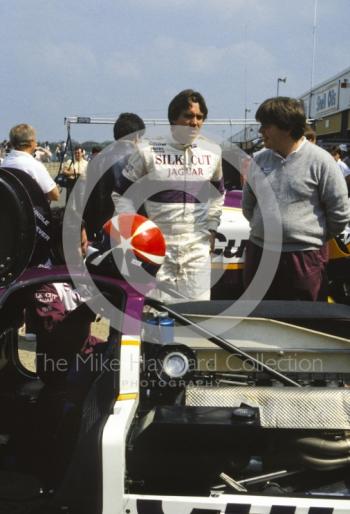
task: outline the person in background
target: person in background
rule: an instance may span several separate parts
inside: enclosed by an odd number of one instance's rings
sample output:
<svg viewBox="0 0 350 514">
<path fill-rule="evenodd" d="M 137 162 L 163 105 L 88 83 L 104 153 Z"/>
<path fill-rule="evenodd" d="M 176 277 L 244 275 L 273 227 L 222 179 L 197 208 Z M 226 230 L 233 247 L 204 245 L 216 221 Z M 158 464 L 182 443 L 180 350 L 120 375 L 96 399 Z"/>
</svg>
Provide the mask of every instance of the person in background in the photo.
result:
<svg viewBox="0 0 350 514">
<path fill-rule="evenodd" d="M 306 118 L 301 102 L 295 99 L 286 97 L 276 97 L 264 101 L 259 107 L 256 113 L 256 120 L 261 123 L 260 131 L 264 141 L 265 148 L 254 155 L 256 165 L 251 167 L 248 173 L 248 181 L 244 184 L 242 206 L 244 215 L 250 222 L 250 236 L 246 248 L 246 256 L 244 277 L 246 287 L 250 284 L 259 266 L 263 249 L 273 257 L 278 256 L 279 262 L 275 275 L 265 297 L 269 299 L 304 300 L 326 300 L 326 277 L 327 247 L 326 242 L 343 231 L 350 219 L 350 210 L 346 185 L 338 166 L 327 152 L 318 146 L 309 142 L 304 136 Z M 282 234 L 282 248 L 275 238 L 275 233 L 267 235 L 268 229 L 273 223 L 281 224 Z M 271 197 L 266 192 L 267 183 L 274 194 L 274 206 Z M 265 207 L 266 212 L 264 220 L 261 212 Z"/>
<path fill-rule="evenodd" d="M 48 142 L 46 142 L 44 146 L 37 146 L 34 153 L 34 158 L 40 161 L 41 162 L 50 162 L 52 155 Z"/>
<path fill-rule="evenodd" d="M 71 193 L 74 186 L 76 185 L 74 192 L 73 204 L 73 208 L 81 213 L 85 189 L 86 173 L 88 162 L 84 157 L 84 150 L 82 146 L 76 145 L 74 148 L 74 158 L 71 159 L 65 162 L 63 168 L 63 172 L 70 180 L 67 189 L 67 200 Z"/>
<path fill-rule="evenodd" d="M 96 238 L 98 232 L 106 221 L 113 217 L 115 210 L 115 204 L 118 200 L 118 195 L 117 190 L 122 170 L 126 165 L 130 156 L 135 150 L 135 144 L 144 135 L 145 125 L 142 119 L 136 113 L 121 113 L 116 121 L 114 125 L 113 132 L 115 143 L 110 145 L 92 159 L 89 163 L 87 171 L 87 182 L 85 202 L 84 219 L 86 222 L 88 237 L 92 240 Z"/>
<path fill-rule="evenodd" d="M 32 155 L 37 147 L 36 133 L 34 128 L 27 124 L 20 124 L 13 127 L 10 131 L 9 137 L 12 149 L 8 155 L 4 159 L 2 165 L 3 167 L 19 169 L 30 175 L 38 184 L 46 196 L 48 200 L 58 201 L 59 197 L 59 191 L 56 184 L 43 164 L 35 159 Z"/>
<path fill-rule="evenodd" d="M 74 148 L 74 159 L 71 159 L 66 162 L 63 169 L 63 173 L 69 177 L 73 179 L 77 177 L 82 177 L 84 180 L 86 177 L 86 172 L 88 161 L 84 157 L 84 150 L 82 146 L 76 145 Z"/>
<path fill-rule="evenodd" d="M 333 146 L 330 151 L 330 153 L 333 157 L 340 169 L 345 179 L 348 189 L 349 194 L 350 192 L 350 169 L 347 164 L 343 161 L 342 156 L 343 158 L 343 153 L 340 147 L 341 146 Z"/>
<path fill-rule="evenodd" d="M 3 140 L 1 144 L 0 142 L 0 163 L 1 165 L 5 157 L 8 152 L 8 144 L 7 140 Z"/>
<path fill-rule="evenodd" d="M 350 151 L 347 145 L 345 144 L 340 144 L 339 147 L 342 152 L 343 157 L 342 158 L 343 162 L 349 167 L 350 167 Z"/>
<path fill-rule="evenodd" d="M 46 197 L 48 201 L 57 201 L 59 198 L 59 191 L 55 183 L 44 165 L 33 157 L 33 154 L 37 148 L 36 133 L 34 128 L 27 124 L 21 124 L 11 128 L 9 138 L 12 149 L 5 157 L 3 161 L 2 166 L 6 168 L 12 168 L 20 170 L 28 174 L 36 181 Z M 36 337 L 31 322 L 31 317 L 25 312 L 25 325 L 23 325 L 23 330 L 26 341 L 35 341 Z"/>
<path fill-rule="evenodd" d="M 337 164 L 341 170 L 345 178 L 349 176 L 350 174 L 350 169 L 347 165 L 342 159 L 343 155 L 343 153 L 339 146 L 333 146 L 330 151 L 330 153 L 333 157 Z"/>
<path fill-rule="evenodd" d="M 63 162 L 65 157 L 66 149 L 66 143 L 64 142 L 60 142 L 62 143 L 58 143 L 55 150 L 56 160 L 59 162 Z"/>
<path fill-rule="evenodd" d="M 101 152 L 103 148 L 101 147 L 103 146 L 95 145 L 97 146 L 93 146 L 91 150 L 91 156 L 90 160 L 92 159 Z"/>
<path fill-rule="evenodd" d="M 214 246 L 216 230 L 219 224 L 222 210 L 224 189 L 222 167 L 221 148 L 199 134 L 208 112 L 204 98 L 200 93 L 189 88 L 176 95 L 171 101 L 168 107 L 168 117 L 170 125 L 170 133 L 167 139 L 144 141 L 138 144 L 122 173 L 120 180 L 117 212 L 128 212 L 138 210 L 140 197 L 144 200 L 147 216 L 158 225 L 165 237 L 167 248 L 165 259 L 157 274 L 157 280 L 172 291 L 167 293 L 159 289 L 153 291 L 152 296 L 166 302 L 180 300 L 178 295 L 189 300 L 206 300 L 210 298 L 211 272 L 210 252 Z M 139 191 L 138 199 L 127 190 L 135 184 Z"/>
</svg>

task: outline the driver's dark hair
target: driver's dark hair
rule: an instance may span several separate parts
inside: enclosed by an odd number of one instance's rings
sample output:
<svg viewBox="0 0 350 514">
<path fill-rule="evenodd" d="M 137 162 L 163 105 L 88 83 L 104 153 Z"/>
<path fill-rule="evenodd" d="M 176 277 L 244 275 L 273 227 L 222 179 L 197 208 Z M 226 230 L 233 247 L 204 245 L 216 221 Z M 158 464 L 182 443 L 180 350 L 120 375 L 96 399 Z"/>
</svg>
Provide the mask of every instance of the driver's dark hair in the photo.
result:
<svg viewBox="0 0 350 514">
<path fill-rule="evenodd" d="M 292 138 L 296 140 L 300 139 L 304 134 L 306 126 L 306 118 L 303 103 L 299 100 L 288 97 L 274 97 L 266 100 L 259 106 L 255 116 L 256 120 L 262 124 L 267 125 L 272 124 L 278 127 L 279 129 L 289 131 Z"/>
<path fill-rule="evenodd" d="M 168 119 L 170 124 L 174 124 L 184 110 L 188 109 L 191 103 L 198 103 L 202 112 L 204 121 L 207 117 L 208 113 L 208 109 L 205 101 L 202 95 L 198 92 L 191 89 L 186 89 L 177 94 L 170 102 L 168 108 Z"/>
<path fill-rule="evenodd" d="M 144 133 L 145 129 L 145 125 L 143 120 L 137 114 L 125 112 L 120 114 L 114 125 L 113 132 L 115 141 L 116 140 L 120 139 L 130 134 L 137 133 L 141 137 Z"/>
</svg>

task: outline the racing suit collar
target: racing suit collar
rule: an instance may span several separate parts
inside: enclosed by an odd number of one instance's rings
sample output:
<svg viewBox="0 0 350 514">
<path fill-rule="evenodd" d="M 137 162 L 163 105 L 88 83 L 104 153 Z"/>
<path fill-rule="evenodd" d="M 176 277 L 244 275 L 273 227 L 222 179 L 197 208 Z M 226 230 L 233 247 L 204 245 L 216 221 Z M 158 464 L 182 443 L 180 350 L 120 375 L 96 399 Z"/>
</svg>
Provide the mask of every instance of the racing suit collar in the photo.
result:
<svg viewBox="0 0 350 514">
<path fill-rule="evenodd" d="M 183 150 L 184 151 L 191 148 L 195 148 L 198 147 L 198 140 L 200 136 L 196 137 L 196 139 L 190 143 L 186 144 L 183 144 L 178 141 L 174 138 L 170 128 L 170 132 L 167 139 L 167 143 L 179 150 Z"/>
</svg>

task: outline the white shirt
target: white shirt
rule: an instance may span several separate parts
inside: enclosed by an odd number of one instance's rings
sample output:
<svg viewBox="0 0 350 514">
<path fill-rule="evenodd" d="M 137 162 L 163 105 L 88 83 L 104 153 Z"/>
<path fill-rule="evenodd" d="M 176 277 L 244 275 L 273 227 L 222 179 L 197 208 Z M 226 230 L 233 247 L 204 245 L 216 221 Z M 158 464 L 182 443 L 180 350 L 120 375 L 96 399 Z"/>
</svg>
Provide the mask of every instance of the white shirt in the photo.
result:
<svg viewBox="0 0 350 514">
<path fill-rule="evenodd" d="M 342 172 L 344 177 L 348 177 L 346 176 L 350 175 L 350 169 L 345 162 L 340 159 L 337 161 L 336 161 Z"/>
<path fill-rule="evenodd" d="M 41 147 L 39 147 L 35 150 L 34 157 L 35 159 L 41 162 L 49 162 L 52 155 L 51 151 L 46 147 L 45 148 Z"/>
<path fill-rule="evenodd" d="M 272 152 L 277 156 L 283 160 L 281 161 L 286 161 L 291 159 L 293 155 L 300 151 L 300 150 L 304 145 L 306 142 L 307 140 L 304 135 L 300 140 L 300 143 L 297 148 L 285 157 L 282 156 L 277 152 L 271 149 Z"/>
<path fill-rule="evenodd" d="M 31 155 L 29 153 L 17 150 L 12 150 L 5 158 L 2 164 L 3 167 L 13 168 L 24 171 L 32 177 L 38 184 L 44 193 L 47 194 L 57 186 L 51 177 L 45 166 Z"/>
<path fill-rule="evenodd" d="M 83 158 L 78 161 L 76 160 L 75 159 L 74 164 L 72 160 L 68 160 L 65 164 L 64 168 L 72 175 L 74 175 L 74 170 L 76 175 L 81 177 L 82 179 L 86 179 L 86 172 L 88 164 L 88 161 L 87 161 Z"/>
</svg>

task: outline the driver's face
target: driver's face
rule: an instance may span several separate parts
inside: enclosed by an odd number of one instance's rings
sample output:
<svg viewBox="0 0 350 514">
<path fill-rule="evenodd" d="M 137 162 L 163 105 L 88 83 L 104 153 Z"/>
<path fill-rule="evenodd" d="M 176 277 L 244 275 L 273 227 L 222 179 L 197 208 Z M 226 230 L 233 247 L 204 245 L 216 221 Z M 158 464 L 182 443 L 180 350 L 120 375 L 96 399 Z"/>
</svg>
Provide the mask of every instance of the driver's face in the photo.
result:
<svg viewBox="0 0 350 514">
<path fill-rule="evenodd" d="M 174 125 L 181 125 L 191 127 L 199 131 L 203 124 L 204 120 L 204 115 L 201 110 L 199 103 L 190 102 L 189 107 L 185 110 L 182 111 L 177 119 L 174 123 Z"/>
<path fill-rule="evenodd" d="M 190 102 L 189 107 L 181 112 L 178 118 L 173 122 L 172 129 L 175 139 L 182 143 L 191 143 L 197 136 L 204 122 L 204 115 L 201 110 L 199 103 L 195 102 Z"/>
</svg>

